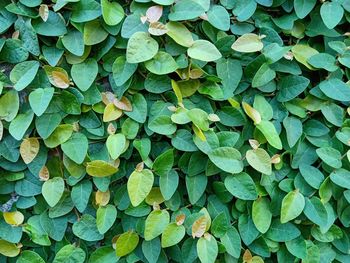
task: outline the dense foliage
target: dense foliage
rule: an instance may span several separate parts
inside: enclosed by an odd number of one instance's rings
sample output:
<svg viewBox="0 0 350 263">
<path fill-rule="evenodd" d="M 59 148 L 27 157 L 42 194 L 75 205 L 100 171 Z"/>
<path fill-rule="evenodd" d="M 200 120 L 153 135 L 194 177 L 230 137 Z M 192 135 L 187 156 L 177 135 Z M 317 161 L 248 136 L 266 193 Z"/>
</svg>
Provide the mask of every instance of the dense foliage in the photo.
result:
<svg viewBox="0 0 350 263">
<path fill-rule="evenodd" d="M 350 42 L 349 38 L 350 0 L 319 1 L 315 0 L 137 0 L 131 1 L 83 0 L 0 0 L 0 262 L 38 263 L 49 262 L 99 263 L 128 262 L 177 262 L 186 263 L 241 262 L 250 263 L 273 262 L 300 262 L 307 263 L 350 262 L 350 124 L 349 117 L 350 87 L 347 82 L 350 74 Z"/>
</svg>

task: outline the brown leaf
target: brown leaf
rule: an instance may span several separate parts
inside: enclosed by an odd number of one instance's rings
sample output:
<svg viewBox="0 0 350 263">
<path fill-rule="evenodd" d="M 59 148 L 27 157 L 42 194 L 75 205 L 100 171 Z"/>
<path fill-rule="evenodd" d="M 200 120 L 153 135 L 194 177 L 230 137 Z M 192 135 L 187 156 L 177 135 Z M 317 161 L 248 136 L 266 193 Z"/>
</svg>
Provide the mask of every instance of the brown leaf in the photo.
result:
<svg viewBox="0 0 350 263">
<path fill-rule="evenodd" d="M 115 134 L 116 130 L 116 129 L 112 123 L 109 123 L 108 128 L 107 126 L 107 131 L 109 135 L 111 135 Z"/>
<path fill-rule="evenodd" d="M 165 34 L 169 31 L 168 30 L 165 25 L 160 22 L 153 22 L 149 25 L 149 29 L 148 30 L 151 35 L 160 36 Z"/>
<path fill-rule="evenodd" d="M 24 162 L 27 164 L 31 163 L 38 153 L 40 148 L 40 144 L 38 140 L 39 139 L 32 137 L 34 138 L 28 138 L 23 140 L 20 146 L 20 154 Z"/>
<path fill-rule="evenodd" d="M 69 87 L 70 83 L 68 74 L 67 73 L 63 68 L 56 67 L 52 67 L 50 66 L 46 65 L 43 67 L 48 77 L 51 84 L 59 88 L 60 88 L 64 89 Z"/>
<path fill-rule="evenodd" d="M 151 23 L 157 22 L 161 17 L 163 12 L 163 7 L 161 6 L 153 6 L 149 8 L 148 9 L 146 12 L 146 16 L 148 21 Z"/>
<path fill-rule="evenodd" d="M 184 222 L 186 217 L 185 214 L 181 214 L 175 217 L 177 218 L 175 220 L 177 225 L 182 225 Z"/>
<path fill-rule="evenodd" d="M 243 255 L 243 263 L 248 263 L 252 261 L 252 256 L 251 252 L 247 249 L 246 249 Z"/>
<path fill-rule="evenodd" d="M 43 166 L 39 172 L 39 175 L 40 181 L 47 181 L 49 178 L 49 171 L 47 167 L 45 166 Z"/>
<path fill-rule="evenodd" d="M 207 219 L 206 216 L 202 216 L 194 222 L 192 226 L 192 236 L 193 238 L 198 237 L 198 238 L 202 237 L 206 230 L 207 223 Z"/>
<path fill-rule="evenodd" d="M 113 93 L 109 92 L 103 92 L 102 95 L 102 102 L 106 105 L 110 104 L 111 102 L 112 104 L 115 99 L 115 95 Z"/>
<path fill-rule="evenodd" d="M 113 101 L 114 105 L 119 109 L 124 111 L 128 111 L 128 112 L 132 111 L 132 107 L 131 103 L 127 98 L 123 96 L 120 101 L 116 97 Z"/>
</svg>

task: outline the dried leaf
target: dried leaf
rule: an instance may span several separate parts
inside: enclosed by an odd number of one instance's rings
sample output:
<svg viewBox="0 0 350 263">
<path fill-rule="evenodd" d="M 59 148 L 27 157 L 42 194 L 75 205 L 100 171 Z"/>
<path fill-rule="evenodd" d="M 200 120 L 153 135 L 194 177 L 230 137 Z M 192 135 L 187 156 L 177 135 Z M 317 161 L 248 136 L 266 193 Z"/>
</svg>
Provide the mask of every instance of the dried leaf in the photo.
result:
<svg viewBox="0 0 350 263">
<path fill-rule="evenodd" d="M 26 164 L 28 164 L 32 162 L 37 155 L 39 151 L 40 147 L 40 144 L 37 138 L 33 137 L 32 138 L 28 138 L 23 140 L 20 146 L 20 153 L 23 160 Z"/>
</svg>

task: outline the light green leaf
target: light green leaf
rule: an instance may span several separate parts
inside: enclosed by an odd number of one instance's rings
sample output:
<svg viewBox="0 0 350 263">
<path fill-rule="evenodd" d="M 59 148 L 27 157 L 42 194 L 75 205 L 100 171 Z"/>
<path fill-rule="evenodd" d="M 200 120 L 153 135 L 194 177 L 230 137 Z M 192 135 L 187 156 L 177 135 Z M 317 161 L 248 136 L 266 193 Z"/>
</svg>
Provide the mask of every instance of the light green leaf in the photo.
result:
<svg viewBox="0 0 350 263">
<path fill-rule="evenodd" d="M 202 263 L 214 263 L 217 257 L 218 253 L 218 247 L 217 242 L 213 236 L 208 233 L 207 233 L 197 241 L 197 253 L 199 258 Z"/>
<path fill-rule="evenodd" d="M 88 146 L 88 140 L 86 136 L 84 134 L 80 133 L 74 133 L 68 140 L 61 145 L 61 147 L 63 151 L 70 159 L 79 164 L 83 163 L 84 160 L 87 154 Z"/>
<path fill-rule="evenodd" d="M 190 57 L 194 59 L 202 60 L 207 62 L 214 61 L 222 57 L 222 56 L 218 49 L 210 42 L 206 40 L 195 40 L 191 47 L 188 48 L 187 52 Z"/>
<path fill-rule="evenodd" d="M 80 220 L 75 222 L 73 225 L 72 229 L 74 234 L 75 235 L 81 239 L 87 241 L 97 241 L 103 239 L 103 235 L 98 231 L 96 223 L 96 219 L 92 216 L 88 214 L 84 214 L 80 219 Z"/>
<path fill-rule="evenodd" d="M 271 160 L 270 156 L 269 155 L 264 149 L 260 148 L 259 148 L 255 150 L 248 150 L 246 153 L 246 158 L 248 163 L 256 170 L 264 174 L 269 175 L 272 173 Z"/>
<path fill-rule="evenodd" d="M 58 203 L 62 196 L 64 191 L 64 185 L 65 187 L 64 180 L 60 177 L 55 177 L 51 179 L 50 179 L 43 184 L 42 189 L 42 194 L 49 206 L 53 207 Z"/>
<path fill-rule="evenodd" d="M 73 80 L 77 86 L 81 91 L 85 91 L 88 90 L 94 81 L 98 73 L 98 66 L 96 60 L 92 58 L 89 58 L 82 63 L 76 64 L 73 65 L 71 69 L 71 75 L 73 79 Z"/>
<path fill-rule="evenodd" d="M 57 253 L 53 261 L 53 263 L 62 263 L 69 262 L 82 263 L 85 261 L 86 255 L 83 249 L 75 246 L 73 245 L 68 244 L 68 245 L 63 246 Z"/>
<path fill-rule="evenodd" d="M 168 17 L 170 21 L 178 21 L 194 19 L 198 17 L 203 14 L 206 10 L 198 2 L 191 0 L 181 0 L 176 3 L 172 8 L 170 13 Z"/>
<path fill-rule="evenodd" d="M 268 198 L 264 197 L 259 198 L 253 202 L 252 209 L 252 219 L 254 223 L 254 224 L 259 231 L 259 232 L 263 233 L 263 234 L 267 232 L 271 224 L 272 216 L 272 214 L 270 210 L 270 202 Z"/>
<path fill-rule="evenodd" d="M 243 172 L 235 175 L 230 175 L 226 177 L 224 183 L 226 188 L 231 194 L 240 199 L 245 200 L 256 200 L 258 196 L 257 191 L 255 184 L 253 180 L 247 173 Z"/>
<path fill-rule="evenodd" d="M 236 51 L 244 53 L 251 53 L 259 51 L 263 49 L 263 44 L 261 40 L 260 36 L 257 35 L 252 33 L 246 33 L 237 39 L 233 44 L 231 48 Z"/>
<path fill-rule="evenodd" d="M 161 244 L 162 248 L 170 247 L 175 245 L 179 243 L 183 238 L 185 235 L 185 227 L 181 225 L 177 225 L 176 223 L 171 223 L 167 225 L 167 226 L 164 230 L 161 237 Z"/>
<path fill-rule="evenodd" d="M 41 116 L 46 110 L 53 96 L 54 92 L 54 88 L 37 88 L 29 94 L 29 102 L 31 107 L 33 111 L 37 116 Z"/>
<path fill-rule="evenodd" d="M 109 204 L 106 206 L 101 206 L 97 209 L 96 216 L 96 223 L 98 231 L 102 234 L 105 234 L 113 225 L 117 217 L 117 211 L 115 207 L 115 206 Z"/>
<path fill-rule="evenodd" d="M 27 87 L 34 79 L 36 75 L 40 65 L 38 61 L 25 61 L 15 65 L 10 74 L 10 79 L 14 84 L 14 88 L 18 91 L 20 91 Z"/>
<path fill-rule="evenodd" d="M 167 34 L 169 36 L 177 43 L 182 46 L 187 47 L 193 46 L 192 45 L 194 41 L 191 33 L 186 27 L 186 26 L 179 22 L 178 22 L 171 21 L 166 24 L 166 28 L 168 29 Z"/>
<path fill-rule="evenodd" d="M 127 183 L 127 188 L 131 203 L 135 207 L 142 203 L 143 201 L 150 192 L 152 188 L 154 180 L 154 176 L 151 170 L 145 169 L 140 172 L 138 171 L 134 171 L 130 176 Z"/>
<path fill-rule="evenodd" d="M 101 2 L 102 14 L 103 18 L 107 25 L 114 26 L 120 23 L 124 17 L 124 10 L 122 6 L 119 3 L 115 2 L 110 2 L 107 0 L 102 0 Z"/>
<path fill-rule="evenodd" d="M 84 44 L 87 45 L 92 46 L 90 45 L 95 45 L 102 42 L 107 38 L 108 34 L 108 33 L 102 26 L 99 21 L 100 20 L 95 20 L 85 23 L 84 28 L 84 34 L 83 38 L 84 40 Z"/>
<path fill-rule="evenodd" d="M 272 80 L 276 77 L 276 72 L 270 68 L 268 64 L 266 63 L 264 63 L 259 69 L 254 76 L 253 80 L 252 81 L 252 87 L 258 87 L 263 86 Z"/>
<path fill-rule="evenodd" d="M 106 141 L 106 145 L 108 152 L 113 160 L 114 160 L 118 159 L 121 154 L 125 151 L 126 143 L 126 139 L 124 135 L 125 134 L 119 133 L 117 134 L 109 135 Z"/>
<path fill-rule="evenodd" d="M 275 127 L 272 122 L 271 122 L 263 120 L 258 124 L 256 124 L 256 128 L 264 135 L 270 145 L 277 149 L 282 149 L 282 143 L 277 132 Z"/>
<path fill-rule="evenodd" d="M 163 233 L 164 229 L 166 228 L 169 223 L 170 217 L 169 213 L 165 210 L 154 210 L 146 217 L 144 235 L 146 241 L 152 240 L 153 239 Z"/>
<path fill-rule="evenodd" d="M 139 237 L 136 233 L 132 231 L 127 231 L 129 232 L 125 232 L 119 236 L 117 240 L 115 245 L 116 247 L 116 254 L 119 258 L 120 257 L 124 256 L 132 252 L 137 246 L 139 242 Z"/>
<path fill-rule="evenodd" d="M 110 176 L 117 172 L 118 170 L 116 167 L 109 163 L 102 160 L 93 160 L 95 161 L 88 162 L 86 166 L 86 171 L 90 176 L 97 177 L 103 177 Z"/>
<path fill-rule="evenodd" d="M 33 111 L 29 110 L 28 111 L 22 114 L 18 114 L 14 120 L 10 123 L 9 128 L 9 132 L 13 138 L 14 138 L 17 140 L 21 140 L 25 134 L 30 125 L 31 124 L 34 117 L 34 115 Z"/>
<path fill-rule="evenodd" d="M 152 59 L 145 62 L 145 67 L 151 72 L 158 75 L 163 75 L 168 74 L 175 71 L 178 67 L 178 66 L 176 62 L 171 55 L 165 52 L 161 51 L 159 51 Z"/>
<path fill-rule="evenodd" d="M 84 47 L 85 49 L 83 35 L 80 31 L 76 30 L 70 30 L 67 34 L 62 37 L 62 43 L 65 48 L 71 53 L 77 56 L 82 56 L 84 53 Z"/>
<path fill-rule="evenodd" d="M 11 90 L 7 92 L 0 98 L 0 115 L 1 119 L 3 119 L 8 122 L 12 121 L 16 116 L 19 108 L 19 99 L 18 92 L 14 90 Z"/>
<path fill-rule="evenodd" d="M 49 148 L 54 148 L 61 144 L 62 144 L 68 140 L 71 136 L 73 132 L 73 126 L 69 124 L 61 124 L 56 128 L 48 138 L 44 140 L 45 145 Z"/>
<path fill-rule="evenodd" d="M 305 200 L 303 195 L 298 191 L 300 190 L 295 190 L 290 192 L 284 197 L 282 201 L 281 214 L 281 219 L 280 219 L 282 224 L 287 223 L 287 222 L 292 220 L 299 216 L 302 212 L 304 208 L 305 204 Z"/>
<path fill-rule="evenodd" d="M 126 58 L 128 63 L 138 63 L 146 61 L 151 59 L 157 54 L 159 46 L 157 42 L 151 37 L 150 37 L 148 33 L 142 32 L 137 32 L 132 35 L 128 41 L 126 53 Z"/>
<path fill-rule="evenodd" d="M 243 164 L 241 160 L 242 157 L 240 153 L 237 149 L 230 147 L 219 147 L 209 152 L 208 156 L 211 161 L 218 167 L 224 171 L 230 173 L 240 173 L 243 169 Z"/>
</svg>

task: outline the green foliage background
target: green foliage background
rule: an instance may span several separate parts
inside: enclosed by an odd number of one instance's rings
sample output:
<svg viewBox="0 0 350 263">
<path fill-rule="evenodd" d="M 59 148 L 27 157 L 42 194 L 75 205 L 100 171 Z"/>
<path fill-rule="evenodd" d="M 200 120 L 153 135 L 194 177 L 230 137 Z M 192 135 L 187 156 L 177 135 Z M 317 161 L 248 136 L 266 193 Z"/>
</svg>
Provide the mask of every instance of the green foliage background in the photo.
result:
<svg viewBox="0 0 350 263">
<path fill-rule="evenodd" d="M 300 262 L 307 263 L 350 262 L 350 165 L 349 161 L 350 127 L 349 117 L 350 87 L 348 83 L 350 63 L 350 0 L 219 0 L 136 0 L 132 1 L 84 0 L 1 0 L 0 5 L 0 226 L 0 262 L 75 262 L 107 263 L 120 262 L 200 262 L 204 263 L 223 262 Z"/>
</svg>

